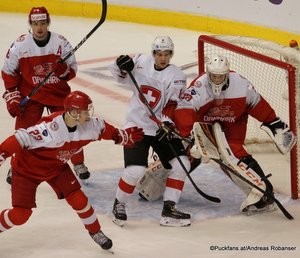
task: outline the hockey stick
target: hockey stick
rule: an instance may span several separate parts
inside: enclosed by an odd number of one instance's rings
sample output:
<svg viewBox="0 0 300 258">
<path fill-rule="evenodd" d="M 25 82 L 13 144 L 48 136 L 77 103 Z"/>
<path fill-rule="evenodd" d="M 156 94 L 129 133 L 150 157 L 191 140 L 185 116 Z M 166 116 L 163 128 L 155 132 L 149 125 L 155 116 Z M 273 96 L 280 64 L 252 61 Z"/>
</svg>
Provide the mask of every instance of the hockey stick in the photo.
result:
<svg viewBox="0 0 300 258">
<path fill-rule="evenodd" d="M 180 66 L 181 71 L 182 70 L 186 70 L 187 69 L 198 65 L 198 61 L 194 61 L 196 62 L 193 62 Z"/>
<path fill-rule="evenodd" d="M 208 157 L 215 162 L 220 165 L 220 167 L 239 178 L 243 181 L 263 194 L 266 195 L 275 202 L 287 219 L 293 220 L 294 218 L 273 195 L 265 191 L 255 184 L 244 177 L 233 167 L 229 164 L 224 163 L 220 156 L 220 152 L 218 148 L 218 140 L 216 140 L 215 133 L 211 126 L 206 123 L 199 123 L 201 130 L 195 130 L 195 125 L 193 129 L 196 144 L 201 154 L 202 155 Z M 230 155 L 231 151 L 226 149 L 224 155 Z M 265 180 L 269 175 L 260 180 Z"/>
<path fill-rule="evenodd" d="M 187 176 L 197 192 L 202 196 L 208 200 L 212 201 L 213 202 L 220 203 L 221 201 L 219 198 L 208 195 L 201 190 L 195 183 L 191 177 L 189 173 L 178 155 L 177 154 L 174 148 L 170 142 L 168 142 L 170 148 L 176 158 L 182 167 Z M 137 82 L 131 72 L 130 70 L 128 73 L 135 87 L 139 93 L 139 94 L 151 115 L 156 121 L 159 121 L 156 116 L 149 104 L 146 98 L 141 91 Z M 172 130 L 165 125 L 160 122 L 158 125 L 161 128 L 168 131 L 168 132 L 172 132 Z"/>
<path fill-rule="evenodd" d="M 233 174 L 238 177 L 245 182 L 256 189 L 262 193 L 267 195 L 268 197 L 274 201 L 281 211 L 285 216 L 287 218 L 290 220 L 293 220 L 294 218 L 284 207 L 280 202 L 280 201 L 276 199 L 273 195 L 263 190 L 259 187 L 247 179 L 242 176 L 235 170 L 224 163 L 219 159 L 215 159 L 213 158 L 212 160 L 217 163 L 227 171 Z"/>
<path fill-rule="evenodd" d="M 107 10 L 107 0 L 102 0 L 102 10 L 101 17 L 99 21 L 91 31 L 78 43 L 76 47 L 71 50 L 61 61 L 62 62 L 66 61 L 66 60 L 74 54 L 97 29 L 103 24 L 106 18 Z M 53 73 L 55 71 L 50 71 L 46 76 L 26 97 L 21 101 L 20 106 L 23 107 L 31 98 L 46 82 Z"/>
</svg>

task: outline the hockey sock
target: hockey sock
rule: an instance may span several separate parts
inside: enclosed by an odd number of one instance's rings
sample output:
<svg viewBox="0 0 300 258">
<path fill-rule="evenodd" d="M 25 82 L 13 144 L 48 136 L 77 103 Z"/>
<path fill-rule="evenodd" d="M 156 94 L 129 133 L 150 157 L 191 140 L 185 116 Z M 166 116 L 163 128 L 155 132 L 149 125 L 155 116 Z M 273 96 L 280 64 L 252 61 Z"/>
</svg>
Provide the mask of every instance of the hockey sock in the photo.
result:
<svg viewBox="0 0 300 258">
<path fill-rule="evenodd" d="M 90 204 L 86 195 L 80 190 L 77 191 L 72 193 L 66 198 L 67 201 L 72 207 L 76 212 L 82 221 L 85 227 L 89 232 L 90 234 L 94 234 L 100 231 L 101 228 L 98 220 L 96 216 L 95 212 L 93 208 Z"/>
<path fill-rule="evenodd" d="M 23 224 L 28 220 L 32 213 L 33 212 L 29 209 L 22 208 L 18 207 L 13 207 L 15 208 L 3 210 L 0 215 L 0 233 L 4 231 L 8 230 L 14 226 L 22 225 Z"/>
</svg>

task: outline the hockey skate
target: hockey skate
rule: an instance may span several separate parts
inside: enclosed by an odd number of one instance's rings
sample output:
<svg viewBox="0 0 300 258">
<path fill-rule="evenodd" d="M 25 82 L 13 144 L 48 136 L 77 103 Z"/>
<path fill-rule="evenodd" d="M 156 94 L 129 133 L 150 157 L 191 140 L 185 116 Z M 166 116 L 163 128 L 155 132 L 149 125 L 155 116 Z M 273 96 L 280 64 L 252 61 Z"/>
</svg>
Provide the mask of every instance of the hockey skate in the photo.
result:
<svg viewBox="0 0 300 258">
<path fill-rule="evenodd" d="M 277 210 L 277 209 L 274 203 L 274 200 L 267 195 L 265 194 L 257 203 L 250 205 L 246 207 L 242 210 L 243 213 L 249 216 L 257 214 L 259 214 L 267 212 L 271 212 Z M 272 195 L 273 197 L 273 192 Z"/>
<path fill-rule="evenodd" d="M 107 250 L 111 248 L 113 244 L 111 239 L 106 236 L 102 231 L 100 231 L 95 234 L 90 234 L 90 235 L 95 242 L 100 245 L 102 249 Z"/>
<path fill-rule="evenodd" d="M 184 213 L 180 211 L 176 208 L 175 202 L 171 201 L 165 201 L 164 204 L 161 216 L 160 225 L 163 226 L 176 227 L 180 227 L 189 226 L 191 223 L 190 218 L 191 220 L 191 218 L 190 214 Z"/>
<path fill-rule="evenodd" d="M 11 185 L 12 181 L 12 170 L 11 167 L 8 171 L 6 179 L 6 182 Z"/>
<path fill-rule="evenodd" d="M 116 198 L 113 207 L 113 217 L 112 221 L 117 225 L 121 227 L 123 227 L 127 219 L 125 203 L 119 202 Z"/>
<path fill-rule="evenodd" d="M 87 185 L 87 180 L 90 176 L 90 173 L 84 163 L 81 164 L 75 165 L 74 164 L 73 168 L 76 174 L 79 179 L 84 181 Z"/>
</svg>

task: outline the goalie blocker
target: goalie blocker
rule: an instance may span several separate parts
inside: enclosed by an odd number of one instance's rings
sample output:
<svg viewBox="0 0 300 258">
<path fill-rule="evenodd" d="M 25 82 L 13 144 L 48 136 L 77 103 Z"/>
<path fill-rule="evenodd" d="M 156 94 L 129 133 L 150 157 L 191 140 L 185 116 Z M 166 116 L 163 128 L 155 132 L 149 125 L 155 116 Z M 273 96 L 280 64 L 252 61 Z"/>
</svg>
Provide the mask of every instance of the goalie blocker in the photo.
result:
<svg viewBox="0 0 300 258">
<path fill-rule="evenodd" d="M 230 176 L 231 180 L 245 193 L 247 197 L 241 205 L 240 210 L 244 212 L 252 211 L 250 212 L 254 214 L 253 207 L 255 211 L 263 210 L 270 210 L 270 207 L 274 200 L 267 197 L 274 194 L 272 185 L 269 181 L 260 167 L 256 161 L 249 155 L 239 160 L 235 156 L 231 150 L 224 133 L 221 128 L 220 124 L 216 123 L 214 125 L 203 123 L 195 123 L 192 131 L 195 141 L 191 155 L 200 156 L 213 159 L 214 160 L 220 160 L 224 165 L 222 168 L 226 175 Z M 246 182 L 232 173 L 226 172 L 226 166 L 233 169 L 246 179 Z M 249 184 L 246 183 L 247 180 L 254 184 L 267 193 L 265 195 Z M 290 148 L 291 148 L 293 144 L 289 144 Z"/>
</svg>

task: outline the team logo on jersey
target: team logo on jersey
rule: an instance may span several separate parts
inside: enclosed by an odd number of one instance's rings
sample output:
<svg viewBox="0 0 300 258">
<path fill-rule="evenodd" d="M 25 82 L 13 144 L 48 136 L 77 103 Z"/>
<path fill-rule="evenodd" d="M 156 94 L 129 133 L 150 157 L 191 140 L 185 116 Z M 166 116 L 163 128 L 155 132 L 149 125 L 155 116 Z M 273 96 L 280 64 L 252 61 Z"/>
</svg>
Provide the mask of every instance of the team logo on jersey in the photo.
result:
<svg viewBox="0 0 300 258">
<path fill-rule="evenodd" d="M 67 40 L 66 39 L 63 35 L 59 35 L 59 38 L 63 40 Z"/>
<path fill-rule="evenodd" d="M 195 89 L 192 89 L 191 91 L 191 95 L 196 95 L 197 93 Z"/>
<path fill-rule="evenodd" d="M 230 106 L 222 106 L 218 107 L 214 107 L 209 110 L 208 115 L 213 116 L 218 116 L 223 117 L 230 116 L 234 116 L 234 111 L 231 110 Z"/>
<path fill-rule="evenodd" d="M 34 73 L 37 76 L 44 76 L 48 74 L 48 73 L 52 71 L 52 67 L 51 63 L 46 63 L 42 65 L 38 65 L 33 67 Z"/>
<path fill-rule="evenodd" d="M 206 122 L 213 122 L 218 121 L 223 122 L 234 123 L 236 120 L 235 112 L 233 110 L 232 111 L 230 106 L 218 106 L 210 109 L 203 117 L 203 121 Z"/>
<path fill-rule="evenodd" d="M 201 81 L 196 80 L 193 86 L 196 87 L 200 88 L 203 84 L 202 83 Z"/>
<path fill-rule="evenodd" d="M 71 149 L 70 151 L 66 150 L 60 150 L 57 155 L 56 158 L 64 163 L 67 163 L 71 158 L 78 150 L 79 149 Z"/>
<path fill-rule="evenodd" d="M 140 89 L 146 99 L 149 104 L 150 107 L 153 108 L 158 104 L 161 98 L 161 92 L 157 89 L 153 87 L 145 85 L 141 85 Z M 144 102 L 144 101 L 140 96 L 141 101 Z"/>
<path fill-rule="evenodd" d="M 15 41 L 20 42 L 21 42 L 25 40 L 25 35 L 27 34 L 24 34 L 22 35 Z"/>
<path fill-rule="evenodd" d="M 56 131 L 57 131 L 59 127 L 57 123 L 58 122 L 52 122 L 50 125 L 51 130 Z"/>
<path fill-rule="evenodd" d="M 42 131 L 42 136 L 43 134 L 46 138 L 48 135 L 48 131 L 46 129 Z"/>
</svg>

